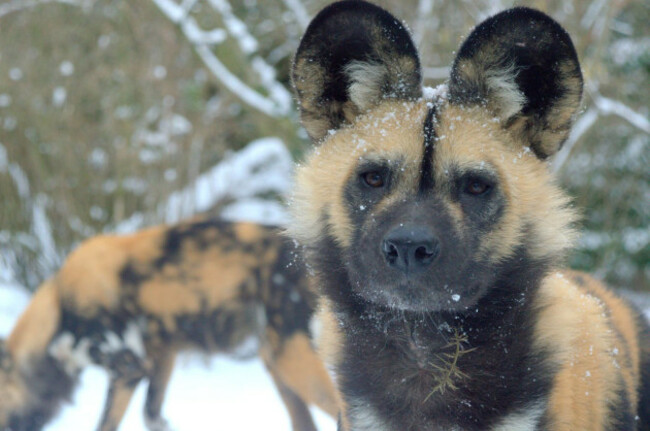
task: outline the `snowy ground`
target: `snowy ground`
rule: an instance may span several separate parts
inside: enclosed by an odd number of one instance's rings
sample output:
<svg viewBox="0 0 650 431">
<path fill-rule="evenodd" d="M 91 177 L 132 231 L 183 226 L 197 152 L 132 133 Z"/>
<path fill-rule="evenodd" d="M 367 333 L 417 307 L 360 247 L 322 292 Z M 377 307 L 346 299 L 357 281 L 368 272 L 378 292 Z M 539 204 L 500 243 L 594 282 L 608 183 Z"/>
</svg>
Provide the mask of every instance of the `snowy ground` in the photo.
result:
<svg viewBox="0 0 650 431">
<path fill-rule="evenodd" d="M 168 391 L 168 396 L 163 409 L 163 413 L 175 430 L 244 430 L 287 431 L 291 429 L 289 417 L 261 361 L 257 359 L 238 361 L 221 356 L 206 357 L 187 353 L 179 357 Z M 47 431 L 94 430 L 98 422 L 109 382 L 106 373 L 100 367 L 90 367 L 82 373 L 81 382 L 74 395 L 73 402 L 65 407 L 57 419 L 46 427 Z M 20 286 L 0 285 L 0 337 L 6 337 L 17 318 L 28 302 L 28 295 Z M 142 416 L 146 386 L 142 383 L 136 391 L 119 431 L 141 431 L 146 430 Z M 312 409 L 313 416 L 320 431 L 334 431 L 336 427 L 335 421 L 318 409 Z"/>
</svg>

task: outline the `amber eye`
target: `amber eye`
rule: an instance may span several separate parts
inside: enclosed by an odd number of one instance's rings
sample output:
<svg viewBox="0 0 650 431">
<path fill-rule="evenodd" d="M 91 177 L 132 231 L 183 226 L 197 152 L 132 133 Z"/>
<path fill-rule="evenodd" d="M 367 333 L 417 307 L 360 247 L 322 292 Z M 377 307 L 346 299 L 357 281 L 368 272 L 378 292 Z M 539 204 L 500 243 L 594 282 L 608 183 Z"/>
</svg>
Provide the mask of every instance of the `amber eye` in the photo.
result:
<svg viewBox="0 0 650 431">
<path fill-rule="evenodd" d="M 471 179 L 467 184 L 465 191 L 468 194 L 476 196 L 485 194 L 490 188 L 490 185 L 478 179 Z"/>
<path fill-rule="evenodd" d="M 375 171 L 371 171 L 363 174 L 362 175 L 363 180 L 369 187 L 376 188 L 382 187 L 384 184 L 384 179 L 383 175 L 379 172 Z"/>
</svg>

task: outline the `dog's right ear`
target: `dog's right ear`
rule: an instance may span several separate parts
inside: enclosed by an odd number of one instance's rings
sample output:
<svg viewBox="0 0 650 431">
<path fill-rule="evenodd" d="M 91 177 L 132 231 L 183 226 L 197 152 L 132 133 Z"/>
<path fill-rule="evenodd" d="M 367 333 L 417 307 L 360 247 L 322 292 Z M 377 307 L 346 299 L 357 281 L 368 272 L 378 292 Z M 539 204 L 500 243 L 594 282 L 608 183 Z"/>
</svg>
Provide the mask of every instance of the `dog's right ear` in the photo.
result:
<svg viewBox="0 0 650 431">
<path fill-rule="evenodd" d="M 378 6 L 359 0 L 349 0 L 335 3 L 325 8 L 313 19 L 302 39 L 294 60 L 292 72 L 292 79 L 297 92 L 303 126 L 314 141 L 319 142 L 327 133 L 353 121 L 356 116 L 388 98 L 409 100 L 421 97 L 421 72 L 417 50 L 407 29 L 392 15 Z"/>
</svg>

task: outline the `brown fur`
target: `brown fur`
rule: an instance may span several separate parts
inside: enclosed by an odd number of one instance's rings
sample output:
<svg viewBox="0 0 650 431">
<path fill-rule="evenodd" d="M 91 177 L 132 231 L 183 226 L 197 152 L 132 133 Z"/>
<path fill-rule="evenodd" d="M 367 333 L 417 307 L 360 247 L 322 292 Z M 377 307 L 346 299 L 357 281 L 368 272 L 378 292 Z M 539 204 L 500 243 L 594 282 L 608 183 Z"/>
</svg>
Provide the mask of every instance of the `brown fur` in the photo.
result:
<svg viewBox="0 0 650 431">
<path fill-rule="evenodd" d="M 207 352 L 233 352 L 248 336 L 259 339 L 259 353 L 272 376 L 291 416 L 293 430 L 315 431 L 307 405 L 316 405 L 334 417 L 337 413 L 337 397 L 327 372 L 312 348 L 308 330 L 315 299 L 308 285 L 305 271 L 293 245 L 272 228 L 254 224 L 204 220 L 172 226 L 158 226 L 127 236 L 101 236 L 88 240 L 72 253 L 58 273 L 38 289 L 1 350 L 3 363 L 0 372 L 0 429 L 33 431 L 43 426 L 69 397 L 79 372 L 89 361 L 104 366 L 111 375 L 110 387 L 99 430 L 116 430 L 140 379 L 149 380 L 145 412 L 149 425 L 158 430 L 165 428 L 160 412 L 177 352 L 195 348 Z M 54 377 L 54 372 L 67 383 L 62 386 Z"/>
</svg>

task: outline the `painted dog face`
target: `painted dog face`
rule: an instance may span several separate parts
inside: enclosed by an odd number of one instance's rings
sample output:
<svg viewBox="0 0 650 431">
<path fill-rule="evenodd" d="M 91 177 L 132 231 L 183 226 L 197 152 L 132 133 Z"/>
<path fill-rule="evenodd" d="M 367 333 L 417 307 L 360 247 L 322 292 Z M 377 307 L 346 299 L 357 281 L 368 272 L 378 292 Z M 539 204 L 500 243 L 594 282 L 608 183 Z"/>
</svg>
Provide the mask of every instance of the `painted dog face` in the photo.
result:
<svg viewBox="0 0 650 431">
<path fill-rule="evenodd" d="M 292 75 L 300 104 L 302 122 L 316 146 L 298 170 L 292 210 L 294 221 L 291 233 L 317 253 L 316 260 L 338 262 L 355 298 L 386 308 L 413 311 L 457 311 L 473 307 L 508 269 L 519 256 L 546 264 L 559 258 L 574 239 L 570 226 L 575 218 L 566 198 L 553 182 L 544 160 L 558 151 L 568 134 L 582 95 L 582 78 L 575 50 L 566 32 L 552 19 L 533 9 L 515 8 L 492 17 L 477 27 L 462 45 L 455 60 L 447 86 L 422 93 L 419 55 L 405 27 L 384 10 L 366 2 L 344 1 L 327 6 L 310 24 L 296 55 Z M 340 292 L 327 292 L 334 300 Z"/>
</svg>

